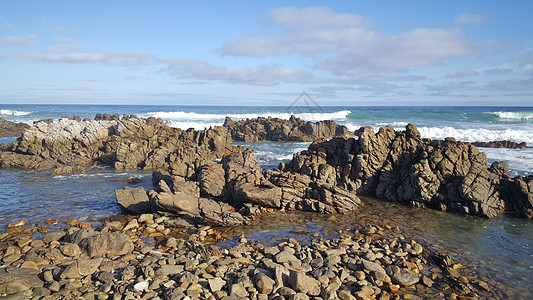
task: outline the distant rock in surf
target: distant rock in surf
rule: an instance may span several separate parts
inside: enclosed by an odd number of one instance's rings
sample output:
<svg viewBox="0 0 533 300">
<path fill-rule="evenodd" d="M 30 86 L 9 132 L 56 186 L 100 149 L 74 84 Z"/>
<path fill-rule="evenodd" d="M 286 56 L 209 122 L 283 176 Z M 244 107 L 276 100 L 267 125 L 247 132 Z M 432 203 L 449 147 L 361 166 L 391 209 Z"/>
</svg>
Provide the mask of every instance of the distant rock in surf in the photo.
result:
<svg viewBox="0 0 533 300">
<path fill-rule="evenodd" d="M 292 115 L 289 120 L 267 117 L 269 118 L 260 117 L 252 119 L 247 119 L 238 121 L 234 121 L 227 116 L 223 126 L 229 129 L 229 130 L 234 141 L 255 142 L 259 141 L 300 142 L 309 142 L 321 139 L 335 137 L 352 137 L 355 135 L 344 126 L 336 124 L 335 121 L 328 120 L 316 122 L 304 121 Z"/>
<path fill-rule="evenodd" d="M 473 145 L 477 147 L 490 148 L 498 148 L 517 149 L 523 149 L 527 148 L 527 143 L 525 142 L 519 143 L 511 141 L 505 140 L 504 141 L 500 141 L 480 142 L 472 142 Z"/>
</svg>

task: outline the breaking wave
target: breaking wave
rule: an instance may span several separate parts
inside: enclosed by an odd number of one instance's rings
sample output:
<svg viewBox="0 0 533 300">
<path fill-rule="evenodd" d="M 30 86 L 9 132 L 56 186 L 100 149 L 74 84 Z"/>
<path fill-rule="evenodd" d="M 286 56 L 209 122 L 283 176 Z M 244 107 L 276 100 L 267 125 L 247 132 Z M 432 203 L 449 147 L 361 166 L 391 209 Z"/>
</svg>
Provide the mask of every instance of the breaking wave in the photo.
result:
<svg viewBox="0 0 533 300">
<path fill-rule="evenodd" d="M 293 115 L 307 121 L 335 120 L 340 121 L 345 120 L 350 111 L 344 110 L 330 113 L 315 113 L 307 112 L 303 113 L 293 112 L 283 112 L 285 113 L 275 112 L 271 113 L 263 112 L 255 114 L 251 113 L 235 114 L 223 114 L 201 113 L 179 111 L 169 112 L 150 112 L 140 115 L 144 117 L 154 117 L 163 119 L 170 122 L 171 126 L 178 127 L 183 129 L 190 128 L 200 129 L 207 128 L 211 126 L 222 125 L 226 116 L 227 116 L 234 120 L 238 120 L 261 117 L 269 117 L 285 119 L 289 119 Z"/>
<path fill-rule="evenodd" d="M 489 112 L 488 114 L 496 115 L 499 119 L 510 120 L 533 120 L 533 112 L 511 112 L 499 111 L 497 112 Z"/>
<path fill-rule="evenodd" d="M 25 116 L 33 113 L 34 112 L 28 111 L 21 111 L 5 109 L 0 109 L 0 115 L 11 116 Z"/>
</svg>

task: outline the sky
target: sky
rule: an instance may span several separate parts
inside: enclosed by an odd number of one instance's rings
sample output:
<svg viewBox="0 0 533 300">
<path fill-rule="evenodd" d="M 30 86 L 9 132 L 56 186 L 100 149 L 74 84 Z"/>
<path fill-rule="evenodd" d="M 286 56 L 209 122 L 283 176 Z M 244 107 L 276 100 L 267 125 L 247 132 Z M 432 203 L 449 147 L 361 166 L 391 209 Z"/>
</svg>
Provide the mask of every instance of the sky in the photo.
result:
<svg viewBox="0 0 533 300">
<path fill-rule="evenodd" d="M 194 105 L 288 105 L 304 91 L 322 105 L 472 105 L 533 106 L 533 1 L 354 1 L 26 1 L 0 0 L 0 104 L 135 104 Z"/>
</svg>

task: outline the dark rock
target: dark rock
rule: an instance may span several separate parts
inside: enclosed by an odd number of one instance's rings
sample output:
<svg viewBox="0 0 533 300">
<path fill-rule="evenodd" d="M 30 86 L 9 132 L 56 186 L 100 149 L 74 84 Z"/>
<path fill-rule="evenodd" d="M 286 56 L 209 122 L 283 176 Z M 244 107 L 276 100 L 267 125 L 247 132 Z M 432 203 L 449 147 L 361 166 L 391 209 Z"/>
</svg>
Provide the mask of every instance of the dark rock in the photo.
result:
<svg viewBox="0 0 533 300">
<path fill-rule="evenodd" d="M 79 168 L 91 166 L 95 163 L 112 166 L 118 169 L 133 168 L 155 169 L 165 167 L 177 163 L 188 163 L 218 158 L 232 151 L 231 136 L 225 127 L 218 127 L 202 131 L 188 130 L 183 130 L 165 125 L 161 120 L 151 119 L 127 118 L 119 121 L 119 115 L 97 115 L 97 121 L 81 121 L 76 118 L 63 118 L 57 123 L 38 122 L 32 127 L 24 132 L 19 140 L 8 145 L 3 146 L 0 152 L 0 167 L 6 168 L 10 167 L 40 169 L 49 169 L 61 167 L 74 167 Z"/>
<path fill-rule="evenodd" d="M 129 237 L 125 234 L 116 232 L 112 232 L 108 233 L 99 233 L 82 239 L 79 243 L 80 248 L 90 257 L 99 256 L 103 256 L 107 255 L 112 257 L 117 256 L 123 255 L 132 252 L 134 248 L 133 244 Z"/>
<path fill-rule="evenodd" d="M 101 271 L 103 272 L 98 272 L 93 274 L 92 276 L 93 280 L 99 281 L 105 284 L 113 282 L 115 278 L 114 274 L 106 271 Z"/>
<path fill-rule="evenodd" d="M 380 128 L 377 134 L 370 126 L 363 127 L 357 131 L 359 140 L 335 138 L 327 141 L 313 143 L 308 150 L 295 155 L 291 162 L 281 166 L 282 171 L 309 176 L 312 181 L 325 180 L 334 186 L 381 199 L 399 202 L 411 206 L 422 207 L 427 206 L 467 214 L 488 217 L 494 217 L 506 211 L 518 211 L 528 215 L 530 188 L 516 188 L 524 179 L 509 179 L 508 166 L 503 162 L 494 163 L 489 169 L 485 154 L 469 143 L 457 142 L 451 139 L 444 141 L 421 140 L 420 134 L 414 125 L 409 124 L 403 132 L 394 130 L 391 126 Z"/>
<path fill-rule="evenodd" d="M 142 178 L 133 176 L 129 176 L 131 177 L 128 177 L 127 182 L 130 184 L 137 184 L 141 182 L 142 180 Z"/>
<path fill-rule="evenodd" d="M 313 141 L 338 136 L 352 137 L 354 135 L 345 126 L 339 125 L 330 120 L 317 122 L 306 122 L 293 116 L 288 120 L 276 118 L 266 118 L 260 117 L 253 119 L 249 119 L 238 121 L 233 121 L 227 116 L 223 126 L 229 129 L 233 140 L 246 142 L 269 141 L 298 141 L 302 142 L 309 141 Z"/>
<path fill-rule="evenodd" d="M 133 188 L 129 187 L 125 187 L 124 189 L 119 189 L 115 190 L 115 194 L 118 205 L 124 210 L 131 213 L 138 214 L 147 213 L 151 211 L 151 206 L 150 201 L 144 188 L 142 187 Z"/>
<path fill-rule="evenodd" d="M 488 148 L 499 148 L 518 149 L 523 149 L 527 148 L 527 143 L 524 142 L 520 143 L 515 142 L 506 140 L 502 141 L 498 141 L 482 142 L 473 142 L 472 144 L 477 147 Z"/>
<path fill-rule="evenodd" d="M 31 127 L 27 124 L 23 123 L 17 123 L 5 120 L 6 119 L 0 118 L 0 137 L 14 136 L 18 136 L 22 135 L 22 133 L 30 128 Z"/>
</svg>

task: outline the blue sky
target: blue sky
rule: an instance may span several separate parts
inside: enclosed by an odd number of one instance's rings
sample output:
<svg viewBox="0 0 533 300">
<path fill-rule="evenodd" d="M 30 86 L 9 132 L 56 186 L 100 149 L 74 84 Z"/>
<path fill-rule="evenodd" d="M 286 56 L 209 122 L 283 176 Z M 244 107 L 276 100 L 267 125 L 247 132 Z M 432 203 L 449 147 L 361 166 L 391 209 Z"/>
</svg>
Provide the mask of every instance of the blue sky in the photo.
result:
<svg viewBox="0 0 533 300">
<path fill-rule="evenodd" d="M 0 1 L 0 103 L 162 104 L 195 105 L 287 105 L 304 90 L 322 105 L 533 105 L 533 1 L 263 1 L 105 1 Z"/>
</svg>

